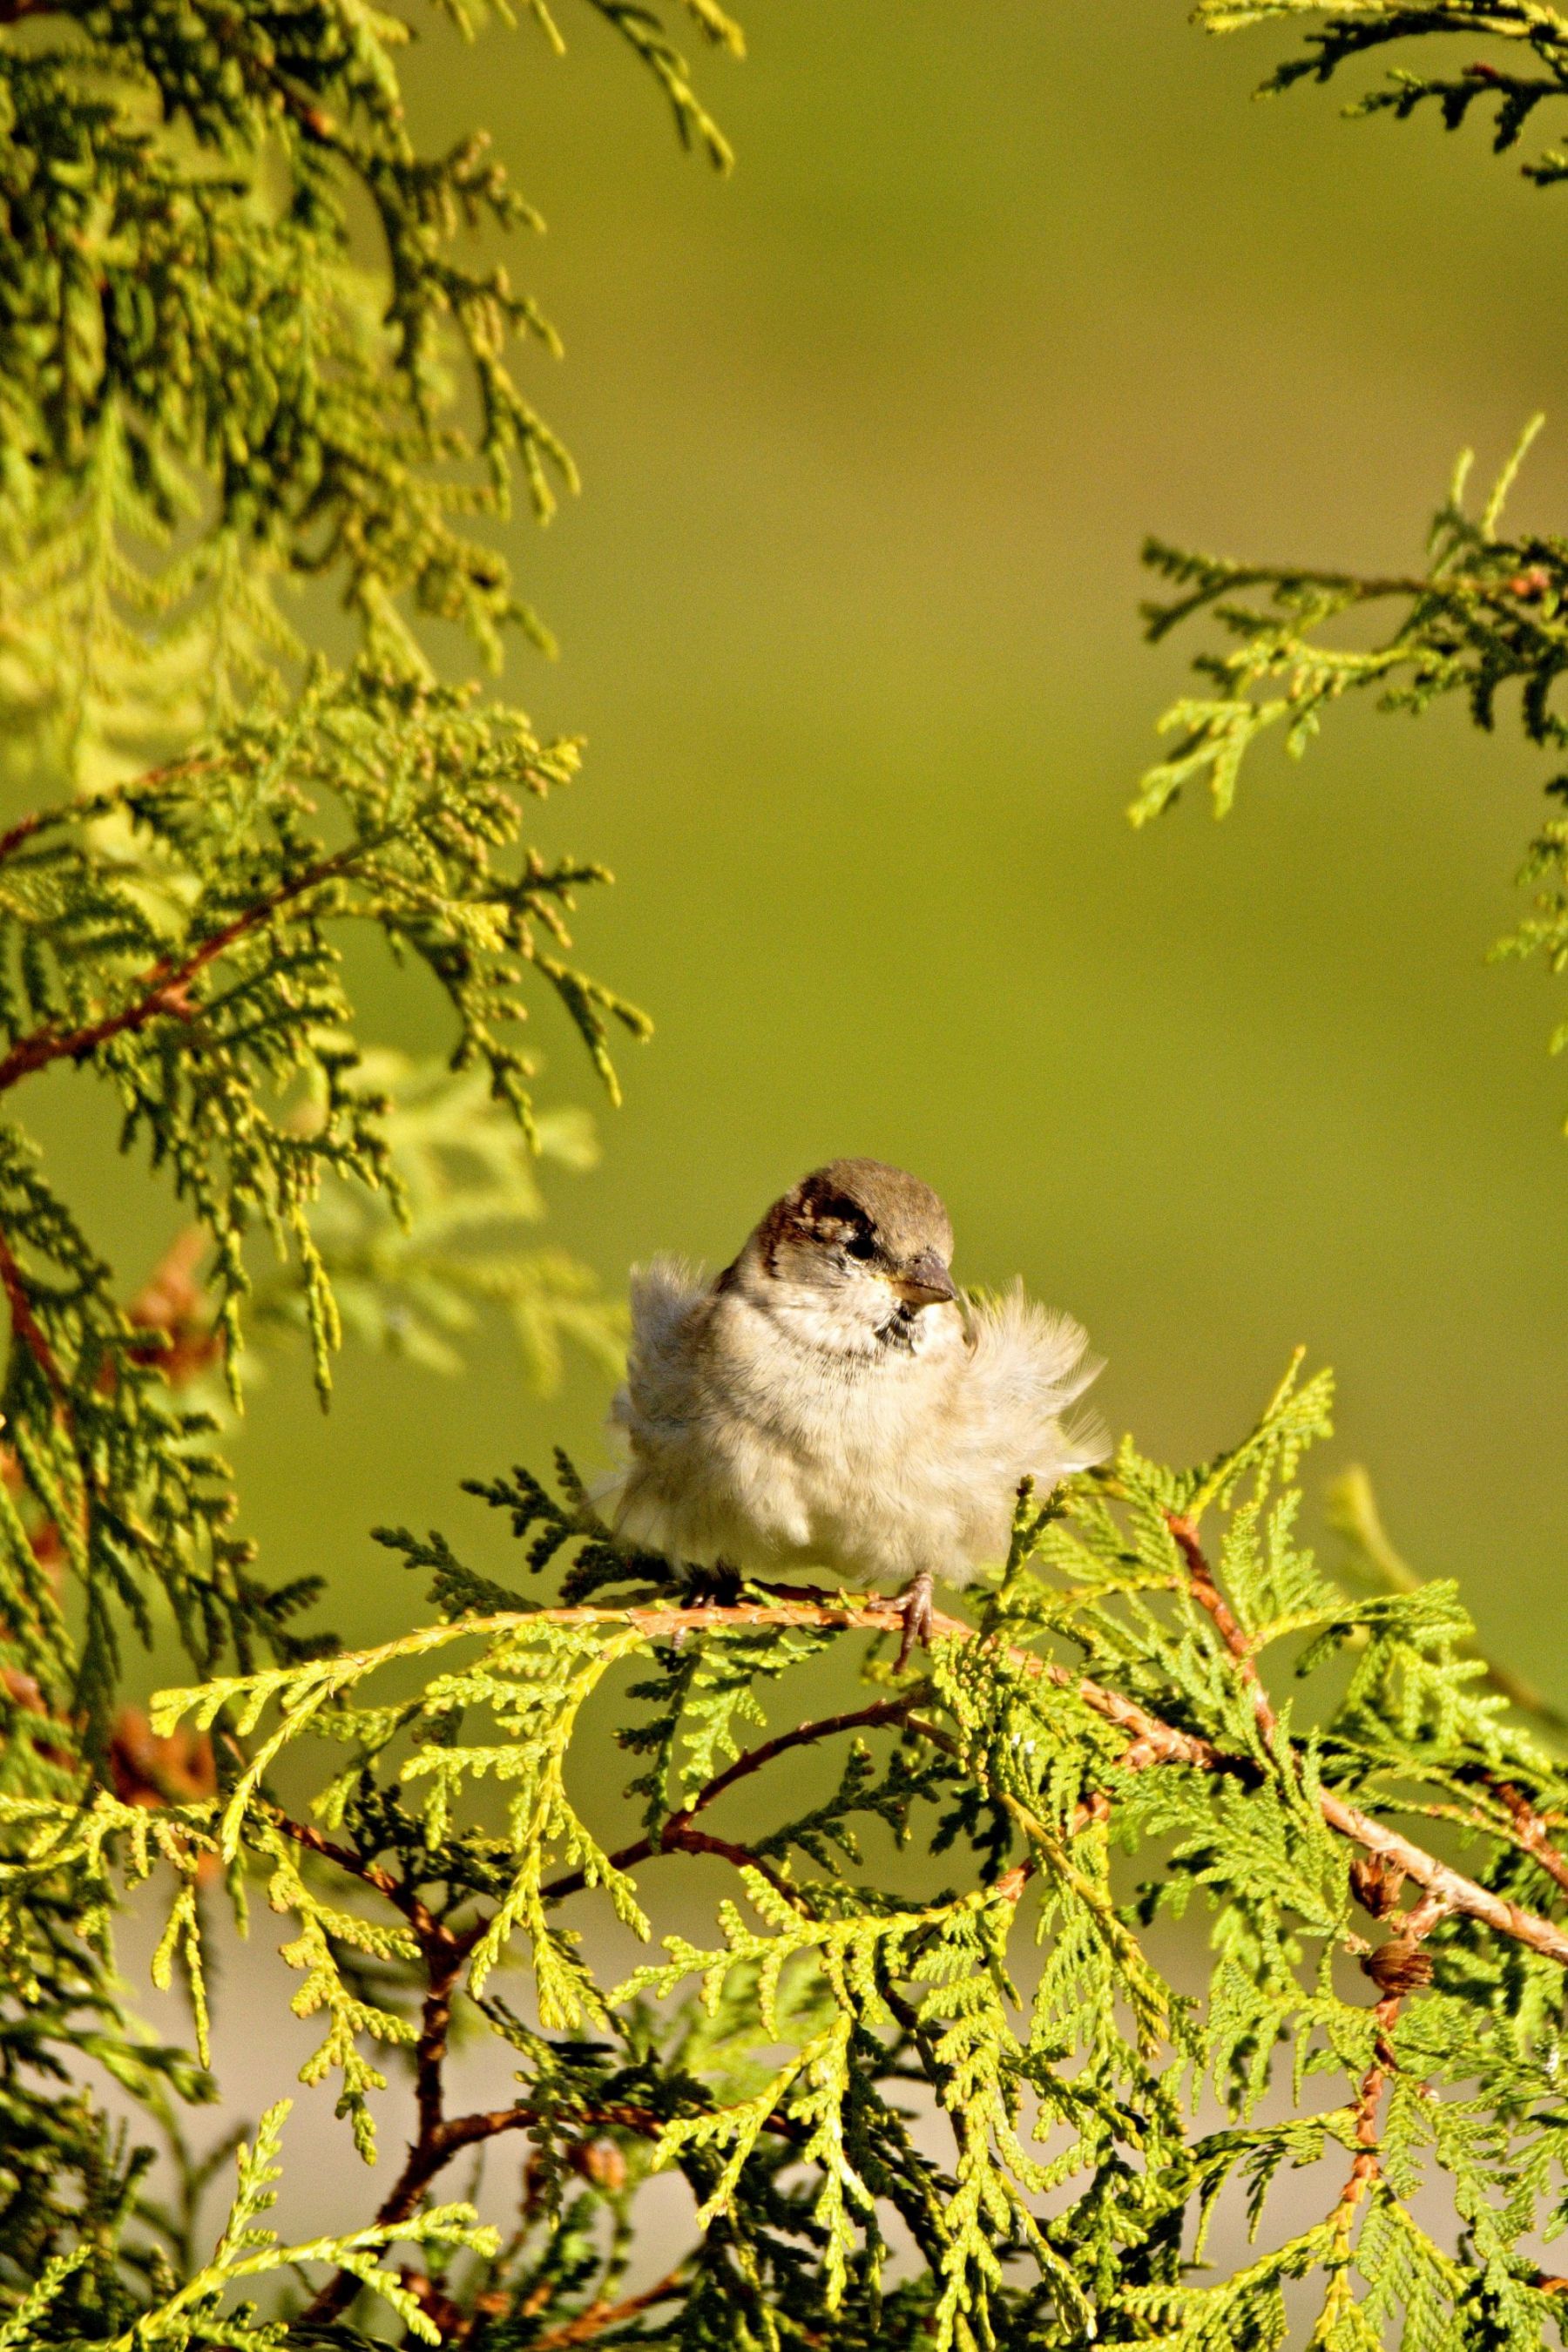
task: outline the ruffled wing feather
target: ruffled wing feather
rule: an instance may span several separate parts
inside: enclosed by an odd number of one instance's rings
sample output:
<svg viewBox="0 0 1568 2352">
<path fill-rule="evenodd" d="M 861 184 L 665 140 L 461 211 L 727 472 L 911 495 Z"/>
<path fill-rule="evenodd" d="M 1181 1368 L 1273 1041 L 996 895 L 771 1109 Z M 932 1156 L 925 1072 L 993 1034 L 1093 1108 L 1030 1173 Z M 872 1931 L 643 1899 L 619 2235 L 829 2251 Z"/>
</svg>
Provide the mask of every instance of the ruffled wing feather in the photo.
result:
<svg viewBox="0 0 1568 2352">
<path fill-rule="evenodd" d="M 595 1502 L 619 1532 L 653 1549 L 664 1549 L 668 1539 L 661 1476 L 689 1430 L 698 1402 L 698 1350 L 693 1344 L 693 1321 L 705 1311 L 711 1295 L 704 1269 L 668 1254 L 632 1272 L 630 1286 L 631 1332 L 626 1379 L 612 1401 L 608 1424 L 614 1444 L 627 1457 L 623 1466 L 595 1491 Z"/>
</svg>

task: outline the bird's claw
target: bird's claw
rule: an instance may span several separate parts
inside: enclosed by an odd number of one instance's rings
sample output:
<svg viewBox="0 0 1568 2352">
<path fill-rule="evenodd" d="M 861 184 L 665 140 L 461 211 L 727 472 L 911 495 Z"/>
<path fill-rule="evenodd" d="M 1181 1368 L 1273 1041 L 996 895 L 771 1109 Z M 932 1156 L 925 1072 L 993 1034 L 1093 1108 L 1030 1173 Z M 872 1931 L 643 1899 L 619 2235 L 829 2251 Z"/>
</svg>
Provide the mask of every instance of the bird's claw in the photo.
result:
<svg viewBox="0 0 1568 2352">
<path fill-rule="evenodd" d="M 903 1596 L 901 1641 L 895 1665 L 896 1674 L 903 1671 L 915 1647 L 929 1648 L 933 1621 L 933 1580 L 930 1572 L 922 1572 L 912 1580 Z"/>
<path fill-rule="evenodd" d="M 687 1564 L 679 1580 L 681 1604 L 689 1608 L 732 1607 L 739 1601 L 742 1587 L 742 1573 L 728 1562 L 720 1559 L 709 1565 Z"/>
</svg>

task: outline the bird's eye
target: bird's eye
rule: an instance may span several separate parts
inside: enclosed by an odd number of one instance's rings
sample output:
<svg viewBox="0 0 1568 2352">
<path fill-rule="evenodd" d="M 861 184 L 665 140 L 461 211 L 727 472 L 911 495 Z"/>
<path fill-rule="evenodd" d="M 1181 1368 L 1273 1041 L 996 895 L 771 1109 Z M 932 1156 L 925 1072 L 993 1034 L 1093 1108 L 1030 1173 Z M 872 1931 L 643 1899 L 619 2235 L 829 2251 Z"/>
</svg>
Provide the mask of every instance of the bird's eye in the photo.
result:
<svg viewBox="0 0 1568 2352">
<path fill-rule="evenodd" d="M 846 1254 L 854 1258 L 864 1261 L 874 1257 L 877 1253 L 877 1244 L 872 1235 L 867 1232 L 859 1231 L 849 1236 L 845 1243 Z"/>
</svg>

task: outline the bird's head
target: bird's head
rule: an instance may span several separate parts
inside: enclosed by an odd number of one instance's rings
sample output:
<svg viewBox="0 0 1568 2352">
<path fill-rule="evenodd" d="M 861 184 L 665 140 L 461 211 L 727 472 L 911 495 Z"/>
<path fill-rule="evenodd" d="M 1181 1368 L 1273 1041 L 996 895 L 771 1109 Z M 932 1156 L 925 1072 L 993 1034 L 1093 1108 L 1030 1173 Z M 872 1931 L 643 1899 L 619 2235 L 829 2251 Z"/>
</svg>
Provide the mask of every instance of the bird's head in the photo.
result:
<svg viewBox="0 0 1568 2352">
<path fill-rule="evenodd" d="M 870 1159 L 844 1159 L 812 1172 L 769 1209 L 723 1282 L 742 1285 L 757 1301 L 805 1319 L 820 1344 L 859 1355 L 911 1349 L 935 1335 L 935 1327 L 962 1328 L 959 1294 L 950 1270 L 953 1234 L 944 1204 L 932 1190 L 906 1172 Z"/>
</svg>

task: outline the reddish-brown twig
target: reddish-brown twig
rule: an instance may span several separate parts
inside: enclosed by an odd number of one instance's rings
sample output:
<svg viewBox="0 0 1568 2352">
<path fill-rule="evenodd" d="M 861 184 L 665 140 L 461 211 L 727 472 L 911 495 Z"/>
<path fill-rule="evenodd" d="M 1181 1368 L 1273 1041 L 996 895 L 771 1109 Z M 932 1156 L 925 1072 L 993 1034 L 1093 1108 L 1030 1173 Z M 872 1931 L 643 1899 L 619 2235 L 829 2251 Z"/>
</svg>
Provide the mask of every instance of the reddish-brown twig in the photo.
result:
<svg viewBox="0 0 1568 2352">
<path fill-rule="evenodd" d="M 1547 1822 L 1516 1787 L 1507 1782 L 1494 1783 L 1494 1791 L 1509 1814 L 1519 1843 L 1560 1886 L 1568 1893 L 1568 1858 L 1552 1843 Z"/>
<path fill-rule="evenodd" d="M 1414 1880 L 1442 1909 L 1469 1916 L 1564 1966 L 1568 1966 L 1568 1929 L 1510 1902 L 1458 1872 L 1366 1813 L 1326 1790 L 1318 1801 L 1328 1824 Z M 1250 1643 L 1217 1588 L 1191 1521 L 1171 1513 L 1166 1519 L 1188 1568 L 1193 1595 L 1212 1617 L 1250 1693 L 1258 1724 L 1266 1738 L 1272 1738 L 1277 1727 L 1275 1716 L 1257 1673 Z M 1229 1769 L 1215 1749 L 1210 1769 Z M 1544 1843 L 1546 1830 L 1535 1816 Z"/>
<path fill-rule="evenodd" d="M 656 2284 L 613 2305 L 596 2303 L 574 2319 L 532 2339 L 529 2352 L 565 2352 L 563 2348 L 585 2342 L 606 2328 L 625 2321 L 658 2304 L 674 2299 L 680 2291 L 680 2273 L 672 2272 Z"/>
<path fill-rule="evenodd" d="M 648 1834 L 616 1851 L 608 1858 L 613 1868 L 625 1871 L 662 1853 L 699 1850 L 689 1843 L 685 1826 L 732 1786 L 791 1749 L 847 1732 L 902 1724 L 921 1695 L 913 1692 L 867 1707 L 804 1724 L 746 1750 L 702 1787 L 687 1805 L 669 1816 L 656 1834 Z M 551 1882 L 542 1889 L 542 1900 L 551 1906 L 587 1888 L 587 1874 L 577 1870 Z"/>
<path fill-rule="evenodd" d="M 1363 1902 L 1381 1919 L 1388 1919 L 1395 1933 L 1363 1959 L 1362 1966 L 1380 1989 L 1372 2014 L 1374 2031 L 1373 2060 L 1358 2089 L 1352 2133 L 1355 2155 L 1331 2216 L 1333 2248 L 1329 2259 L 1331 2300 L 1345 2293 L 1356 2211 L 1379 2175 L 1381 2111 L 1384 2095 L 1397 2067 L 1392 2038 L 1405 1997 L 1431 1981 L 1431 1964 L 1418 1948 L 1447 1910 L 1441 1898 L 1428 1894 L 1407 1915 L 1393 1912 L 1398 1886 L 1397 1875 L 1366 1868 L 1358 1887 Z"/>
<path fill-rule="evenodd" d="M 113 1013 L 65 1031 L 49 1023 L 16 1040 L 0 1060 L 0 1092 L 5 1091 L 26 1076 L 62 1059 L 81 1060 L 119 1035 L 135 1034 L 163 1016 L 191 1019 L 201 1009 L 188 992 L 200 973 L 244 938 L 261 928 L 286 906 L 321 884 L 350 872 L 374 844 L 357 843 L 292 877 L 199 944 L 182 959 L 162 958 L 144 973 L 132 1000 Z"/>
</svg>

